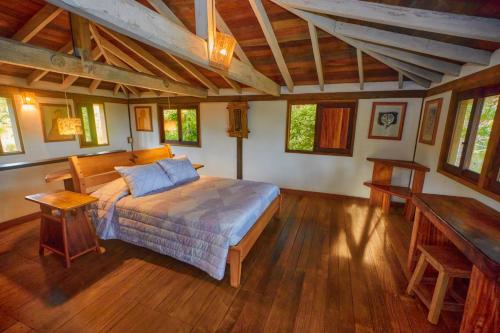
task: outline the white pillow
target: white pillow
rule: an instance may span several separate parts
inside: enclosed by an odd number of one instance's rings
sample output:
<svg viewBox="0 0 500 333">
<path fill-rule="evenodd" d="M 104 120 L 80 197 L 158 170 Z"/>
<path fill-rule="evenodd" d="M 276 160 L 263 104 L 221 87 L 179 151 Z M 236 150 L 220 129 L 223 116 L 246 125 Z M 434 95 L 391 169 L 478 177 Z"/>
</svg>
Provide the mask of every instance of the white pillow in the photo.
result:
<svg viewBox="0 0 500 333">
<path fill-rule="evenodd" d="M 163 191 L 172 188 L 174 184 L 169 177 L 157 163 L 128 167 L 115 167 L 115 170 L 119 172 L 127 184 L 133 197 L 138 197 Z"/>
</svg>

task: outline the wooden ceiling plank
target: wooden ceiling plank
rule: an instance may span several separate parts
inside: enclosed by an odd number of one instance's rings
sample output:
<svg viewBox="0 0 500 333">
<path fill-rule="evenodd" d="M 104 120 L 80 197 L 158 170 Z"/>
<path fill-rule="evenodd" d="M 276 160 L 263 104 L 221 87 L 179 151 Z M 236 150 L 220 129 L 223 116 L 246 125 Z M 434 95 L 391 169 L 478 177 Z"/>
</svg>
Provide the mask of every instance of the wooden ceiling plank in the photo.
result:
<svg viewBox="0 0 500 333">
<path fill-rule="evenodd" d="M 294 8 L 325 14 L 400 27 L 467 38 L 500 42 L 500 20 L 492 18 L 479 17 L 443 12 L 369 2 L 353 0 L 279 0 Z"/>
<path fill-rule="evenodd" d="M 30 40 L 64 10 L 51 4 L 47 4 L 41 9 L 22 26 L 11 38 L 22 42 L 27 42 Z"/>
<path fill-rule="evenodd" d="M 285 61 L 278 42 L 269 19 L 266 12 L 261 0 L 248 0 L 254 12 L 263 32 L 267 42 L 273 54 L 274 58 L 287 87 L 289 92 L 293 92 L 294 84 Z"/>
<path fill-rule="evenodd" d="M 165 53 L 169 56 L 195 78 L 208 88 L 211 92 L 217 95 L 219 94 L 219 90 L 218 86 L 217 86 L 198 70 L 197 68 L 187 61 L 184 60 L 173 56 L 167 53 Z"/>
<path fill-rule="evenodd" d="M 234 36 L 230 29 L 220 14 L 217 10 L 215 10 L 216 24 L 216 26 L 219 31 L 229 35 Z M 235 49 L 234 51 L 240 60 L 247 64 L 251 66 L 253 66 L 237 41 L 236 43 Z"/>
<path fill-rule="evenodd" d="M 98 27 L 104 31 L 114 39 L 122 45 L 145 61 L 167 76 L 176 81 L 184 83 L 188 83 L 189 82 L 154 56 L 137 43 L 131 39 L 101 26 Z"/>
<path fill-rule="evenodd" d="M 461 65 L 449 62 L 434 58 L 423 56 L 415 53 L 393 48 L 361 41 L 356 39 L 356 43 L 360 43 L 364 48 L 383 55 L 416 65 L 439 72 L 451 75 L 456 76 L 460 75 Z"/>
<path fill-rule="evenodd" d="M 323 70 L 322 66 L 321 55 L 319 47 L 316 27 L 310 22 L 308 22 L 308 27 L 311 39 L 312 47 L 315 63 L 318 79 L 319 86 L 321 91 L 324 91 L 324 81 Z"/>
<path fill-rule="evenodd" d="M 489 65 L 491 53 L 487 51 L 439 41 L 392 32 L 360 25 L 337 21 L 333 19 L 290 7 L 283 3 L 283 0 L 270 0 L 273 2 L 292 12 L 307 21 L 310 20 L 315 22 L 315 25 L 328 32 L 353 38 L 359 40 L 385 45 L 430 55 L 462 62 L 468 62 L 483 65 Z"/>
<path fill-rule="evenodd" d="M 360 90 L 364 90 L 364 78 L 363 59 L 362 52 L 360 49 L 356 49 L 357 61 L 358 69 L 358 73 L 360 86 Z"/>
<path fill-rule="evenodd" d="M 206 97 L 208 91 L 187 85 L 139 73 L 127 71 L 97 62 L 83 62 L 78 58 L 46 49 L 24 44 L 0 37 L 0 62 L 6 63 L 19 66 L 78 76 L 145 88 L 191 96 Z"/>
<path fill-rule="evenodd" d="M 40 70 L 35 70 L 27 77 L 27 81 L 28 85 L 31 85 L 40 80 L 47 74 L 50 72 L 46 71 Z M 58 52 L 67 53 L 71 53 L 73 49 L 73 45 L 72 40 L 69 40 L 64 46 L 59 49 L 58 48 Z"/>
<path fill-rule="evenodd" d="M 337 33 L 335 29 L 335 25 L 332 25 L 330 19 L 325 17 L 305 12 L 301 10 L 295 9 L 286 5 L 279 1 L 271 0 L 280 6 L 308 22 L 310 22 L 319 28 L 333 36 L 343 41 L 349 45 L 364 52 L 369 54 L 370 50 L 364 49 L 362 45 L 355 40 L 347 37 L 341 34 Z M 401 72 L 418 84 L 426 88 L 430 86 L 430 81 L 409 73 L 411 75 L 406 75 L 407 73 L 398 67 L 395 67 L 393 64 L 385 62 L 385 60 L 381 57 L 376 54 L 370 54 L 373 57 L 384 64 L 398 72 Z"/>
<path fill-rule="evenodd" d="M 210 66 L 208 56 L 206 41 L 180 27 L 157 13 L 134 1 L 128 0 L 46 0 L 49 2 L 85 17 L 90 20 L 157 48 L 189 61 L 220 74 L 274 96 L 280 96 L 280 86 L 264 75 L 248 65 L 234 58 L 228 70 L 226 71 L 216 69 Z"/>
</svg>

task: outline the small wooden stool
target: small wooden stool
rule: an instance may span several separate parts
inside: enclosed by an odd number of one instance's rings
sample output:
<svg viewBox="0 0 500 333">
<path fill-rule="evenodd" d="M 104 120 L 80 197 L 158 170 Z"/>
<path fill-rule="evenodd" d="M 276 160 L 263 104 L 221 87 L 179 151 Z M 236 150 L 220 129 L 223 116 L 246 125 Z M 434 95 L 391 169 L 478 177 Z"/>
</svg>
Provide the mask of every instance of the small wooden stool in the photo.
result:
<svg viewBox="0 0 500 333">
<path fill-rule="evenodd" d="M 72 260 L 88 252 L 95 251 L 99 253 L 103 252 L 99 245 L 93 226 L 87 217 L 85 211 L 86 206 L 98 200 L 97 198 L 84 194 L 67 191 L 50 193 L 42 193 L 26 196 L 25 199 L 40 204 L 41 216 L 40 235 L 39 254 L 43 256 L 45 248 L 64 257 L 66 268 L 69 268 Z"/>
<path fill-rule="evenodd" d="M 454 278 L 461 278 L 470 279 L 472 269 L 472 265 L 461 253 L 454 249 L 440 246 L 431 246 L 419 245 L 418 248 L 421 252 L 417 265 L 408 285 L 406 292 L 409 295 L 416 294 L 427 307 L 429 310 L 427 320 L 434 324 L 438 323 L 441 310 L 458 311 L 463 311 L 463 303 L 445 303 L 445 298 L 448 287 L 451 287 Z M 420 283 L 429 263 L 433 267 L 438 271 L 438 278 L 431 298 L 429 293 L 426 292 L 424 288 L 418 288 Z"/>
</svg>

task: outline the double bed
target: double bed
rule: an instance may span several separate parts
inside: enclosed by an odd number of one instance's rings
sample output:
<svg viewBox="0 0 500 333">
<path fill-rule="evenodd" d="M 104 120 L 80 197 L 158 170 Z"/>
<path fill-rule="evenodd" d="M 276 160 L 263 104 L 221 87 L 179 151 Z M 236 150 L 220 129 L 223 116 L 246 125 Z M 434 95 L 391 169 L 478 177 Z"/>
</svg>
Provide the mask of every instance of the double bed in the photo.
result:
<svg viewBox="0 0 500 333">
<path fill-rule="evenodd" d="M 243 261 L 268 223 L 279 211 L 281 198 L 278 187 L 267 183 L 203 176 L 198 180 L 161 192 L 144 196 L 134 197 L 130 194 L 126 183 L 114 169 L 115 166 L 129 166 L 152 163 L 172 156 L 168 147 L 80 158 L 71 156 L 70 163 L 75 190 L 84 193 L 90 193 L 100 200 L 89 210 L 98 235 L 103 239 L 119 239 L 177 259 L 197 267 L 219 280 L 224 277 L 227 262 L 230 268 L 230 284 L 235 287 L 239 286 Z"/>
</svg>

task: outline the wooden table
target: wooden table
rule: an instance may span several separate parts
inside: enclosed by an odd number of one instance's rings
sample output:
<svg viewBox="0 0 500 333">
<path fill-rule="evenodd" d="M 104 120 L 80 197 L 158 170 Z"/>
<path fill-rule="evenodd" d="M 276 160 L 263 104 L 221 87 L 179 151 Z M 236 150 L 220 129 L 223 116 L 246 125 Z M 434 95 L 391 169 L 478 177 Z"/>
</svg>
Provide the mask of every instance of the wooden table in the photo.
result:
<svg viewBox="0 0 500 333">
<path fill-rule="evenodd" d="M 460 332 L 497 332 L 500 325 L 500 213 L 476 200 L 469 198 L 420 193 L 413 196 L 413 202 L 416 207 L 416 211 L 408 257 L 408 272 L 413 272 L 418 255 L 417 246 L 421 244 L 431 245 L 454 246 L 473 264 L 472 274 L 469 286 Z"/>
<path fill-rule="evenodd" d="M 54 172 L 45 176 L 45 182 L 48 183 L 59 181 L 63 181 L 65 190 L 69 191 L 73 191 L 74 190 L 72 177 L 71 173 L 69 169 L 64 169 L 66 170 L 62 170 Z M 205 166 L 202 164 L 192 163 L 193 167 L 197 170 L 202 168 Z"/>
<path fill-rule="evenodd" d="M 72 260 L 86 253 L 94 251 L 102 253 L 93 227 L 85 213 L 85 207 L 90 204 L 97 201 L 98 199 L 88 195 L 67 191 L 35 194 L 26 196 L 26 200 L 40 204 L 41 214 L 40 237 L 39 254 L 43 256 L 45 248 L 57 254 L 64 256 L 65 260 L 65 265 L 68 269 Z"/>
</svg>

